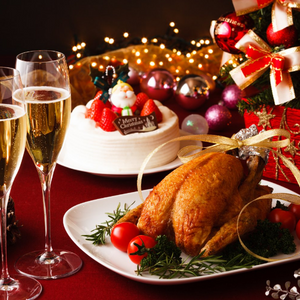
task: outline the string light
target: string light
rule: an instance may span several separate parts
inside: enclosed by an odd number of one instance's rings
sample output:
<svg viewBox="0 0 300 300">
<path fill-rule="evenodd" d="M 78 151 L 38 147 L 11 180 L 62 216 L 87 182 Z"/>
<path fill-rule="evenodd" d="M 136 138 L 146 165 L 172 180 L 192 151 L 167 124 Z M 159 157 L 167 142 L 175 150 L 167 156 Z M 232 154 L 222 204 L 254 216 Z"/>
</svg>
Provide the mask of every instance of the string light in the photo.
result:
<svg viewBox="0 0 300 300">
<path fill-rule="evenodd" d="M 144 37 L 138 40 L 136 37 L 131 45 L 129 39 L 130 35 L 129 32 L 124 32 L 122 40 L 115 40 L 115 38 L 107 36 L 103 38 L 103 57 L 101 54 L 102 63 L 93 61 L 91 66 L 100 70 L 104 68 L 105 63 L 104 61 L 110 62 L 114 58 L 110 56 L 110 52 L 119 49 L 126 49 L 128 45 L 132 47 L 132 51 L 125 56 L 127 57 L 119 58 L 117 59 L 125 64 L 133 62 L 138 65 L 143 66 L 147 69 L 157 66 L 163 66 L 172 70 L 172 72 L 178 74 L 178 78 L 184 74 L 182 73 L 189 74 L 193 70 L 201 69 L 201 70 L 205 71 L 211 63 L 211 62 L 218 53 L 214 53 L 213 47 L 211 46 L 212 40 L 207 38 L 194 39 L 189 42 L 186 42 L 181 39 L 176 40 L 175 35 L 179 34 L 179 29 L 175 27 L 175 22 L 169 22 L 169 33 L 171 37 L 168 41 L 168 35 L 154 37 L 150 38 Z M 80 59 L 84 58 L 85 56 L 86 43 L 80 42 L 72 47 L 73 54 L 69 58 L 68 62 L 70 70 L 73 70 L 76 62 L 76 68 L 80 67 Z M 153 49 L 149 50 L 148 46 L 153 45 L 157 46 L 162 50 L 171 50 L 164 53 L 164 51 L 155 54 L 152 53 Z M 188 64 L 184 67 L 180 67 L 180 65 L 184 60 Z"/>
</svg>

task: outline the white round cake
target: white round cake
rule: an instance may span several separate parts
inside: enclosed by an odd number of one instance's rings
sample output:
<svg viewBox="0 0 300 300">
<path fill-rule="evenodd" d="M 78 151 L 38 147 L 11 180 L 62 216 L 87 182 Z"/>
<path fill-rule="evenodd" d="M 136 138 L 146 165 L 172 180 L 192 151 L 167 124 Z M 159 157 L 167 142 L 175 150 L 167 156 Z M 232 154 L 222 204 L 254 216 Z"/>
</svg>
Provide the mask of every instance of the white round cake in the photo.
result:
<svg viewBox="0 0 300 300">
<path fill-rule="evenodd" d="M 96 126 L 96 121 L 85 117 L 86 111 L 89 107 L 91 100 L 86 106 L 80 105 L 74 108 L 71 115 L 70 125 L 66 135 L 65 144 L 69 151 L 68 152 L 69 159 L 76 160 L 78 164 L 97 169 L 102 173 L 115 173 L 127 171 L 139 170 L 145 158 L 156 148 L 162 144 L 172 139 L 179 137 L 179 122 L 176 114 L 158 101 L 154 101 L 162 113 L 162 120 L 158 125 L 158 129 L 153 131 L 133 133 L 125 135 L 122 135 L 119 131 L 107 132 Z M 173 161 L 176 157 L 180 146 L 180 142 L 173 142 L 164 146 L 156 153 L 152 156 L 145 169 L 160 167 Z"/>
</svg>

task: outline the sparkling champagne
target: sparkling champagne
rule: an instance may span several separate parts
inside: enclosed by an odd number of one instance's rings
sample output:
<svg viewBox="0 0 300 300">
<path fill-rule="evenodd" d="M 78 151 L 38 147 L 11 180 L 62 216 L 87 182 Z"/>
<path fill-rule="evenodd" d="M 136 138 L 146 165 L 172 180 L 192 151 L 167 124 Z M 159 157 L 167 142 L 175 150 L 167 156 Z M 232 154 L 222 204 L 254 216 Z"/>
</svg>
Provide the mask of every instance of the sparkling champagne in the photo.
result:
<svg viewBox="0 0 300 300">
<path fill-rule="evenodd" d="M 0 189 L 1 197 L 9 190 L 19 168 L 22 160 L 25 147 L 26 137 L 26 117 L 24 109 L 18 106 L 0 104 Z"/>
<path fill-rule="evenodd" d="M 36 165 L 42 172 L 47 173 L 50 171 L 56 161 L 63 144 L 64 139 L 70 119 L 71 107 L 71 97 L 69 92 L 63 89 L 43 86 L 45 87 L 32 87 L 24 89 L 27 108 L 27 135 L 26 148 Z"/>
</svg>

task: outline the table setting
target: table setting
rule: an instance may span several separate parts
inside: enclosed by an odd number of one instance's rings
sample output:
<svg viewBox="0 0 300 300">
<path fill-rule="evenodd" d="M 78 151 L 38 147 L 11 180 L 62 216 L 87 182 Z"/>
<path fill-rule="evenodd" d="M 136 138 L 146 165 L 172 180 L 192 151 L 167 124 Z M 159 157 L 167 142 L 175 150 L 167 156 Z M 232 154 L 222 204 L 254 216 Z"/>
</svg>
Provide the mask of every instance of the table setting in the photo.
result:
<svg viewBox="0 0 300 300">
<path fill-rule="evenodd" d="M 298 37 L 300 4 L 296 1 L 244 1 L 233 0 L 234 12 L 225 14 L 211 24 L 211 37 L 199 41 L 198 49 L 184 54 L 158 44 L 154 41 L 126 46 L 92 56 L 83 56 L 85 43 L 75 49 L 71 57 L 54 50 L 29 50 L 17 55 L 10 67 L 0 67 L 0 99 L 1 171 L 1 236 L 2 274 L 0 282 L 0 299 L 181 299 L 190 297 L 202 299 L 300 299 L 300 267 L 299 263 L 300 241 L 300 222 L 290 210 L 300 204 L 299 137 L 299 79 L 300 63 Z M 113 229 L 124 222 L 134 223 L 142 234 L 153 240 L 153 246 L 142 244 L 138 248 L 149 248 L 144 261 L 153 254 L 162 235 L 180 251 L 180 265 L 163 273 L 151 273 L 149 268 L 141 272 L 143 264 L 136 264 L 127 252 L 117 250 Z M 289 253 L 264 256 L 273 246 L 268 246 L 265 252 L 254 253 L 246 242 L 257 232 L 260 224 L 265 220 L 278 224 L 278 239 L 288 236 L 294 248 Z M 226 252 L 234 244 L 258 263 L 233 262 L 226 258 Z M 293 216 L 292 230 L 282 229 L 284 221 L 271 221 L 270 214 L 279 208 Z M 106 147 L 98 159 L 99 146 L 94 147 L 98 134 L 105 137 L 101 147 Z M 96 243 L 95 236 L 100 227 L 104 229 L 101 243 Z M 130 161 L 141 160 L 138 166 L 131 168 Z M 122 138 L 132 145 L 117 144 Z M 108 162 L 115 166 L 110 169 L 102 166 Z M 141 155 L 143 145 L 147 155 Z"/>
</svg>

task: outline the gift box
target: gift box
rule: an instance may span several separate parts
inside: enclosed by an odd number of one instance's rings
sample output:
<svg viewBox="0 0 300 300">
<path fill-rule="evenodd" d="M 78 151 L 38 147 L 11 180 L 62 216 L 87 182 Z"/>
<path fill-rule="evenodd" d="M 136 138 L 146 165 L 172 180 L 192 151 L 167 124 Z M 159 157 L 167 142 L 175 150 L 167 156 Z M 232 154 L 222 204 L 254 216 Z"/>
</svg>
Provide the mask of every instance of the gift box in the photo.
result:
<svg viewBox="0 0 300 300">
<path fill-rule="evenodd" d="M 261 109 L 253 112 L 245 112 L 244 117 L 246 128 L 254 124 L 256 125 L 259 131 L 273 129 L 284 129 L 290 132 L 291 136 L 291 142 L 289 146 L 282 149 L 274 149 L 274 152 L 270 152 L 268 161 L 263 174 L 265 177 L 279 180 L 293 183 L 297 183 L 296 179 L 289 168 L 288 169 L 277 154 L 279 153 L 287 158 L 300 169 L 300 110 L 281 106 L 266 106 Z"/>
</svg>

